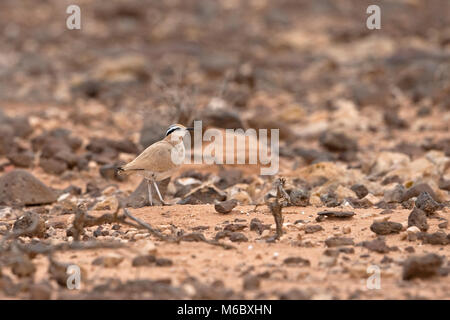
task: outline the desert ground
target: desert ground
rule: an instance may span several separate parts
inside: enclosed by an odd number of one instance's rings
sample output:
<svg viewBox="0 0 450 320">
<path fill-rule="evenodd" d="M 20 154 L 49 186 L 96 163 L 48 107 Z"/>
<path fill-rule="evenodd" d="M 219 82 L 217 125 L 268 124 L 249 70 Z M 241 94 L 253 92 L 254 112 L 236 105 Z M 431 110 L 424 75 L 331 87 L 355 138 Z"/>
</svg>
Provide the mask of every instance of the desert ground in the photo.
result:
<svg viewBox="0 0 450 320">
<path fill-rule="evenodd" d="M 296 0 L 264 1 L 108 1 L 78 0 L 82 16 L 82 30 L 66 29 L 66 8 L 72 1 L 0 1 L 0 263 L 0 299 L 450 299 L 450 249 L 450 21 L 448 0 L 376 1 L 382 9 L 382 29 L 366 29 L 368 1 Z M 162 206 L 153 192 L 154 206 L 149 206 L 146 186 L 140 177 L 118 175 L 117 168 L 134 159 L 143 149 L 163 138 L 168 125 L 178 123 L 189 126 L 201 119 L 204 129 L 279 129 L 279 169 L 276 175 L 261 175 L 261 164 L 188 164 L 180 166 L 171 178 L 158 183 L 168 205 Z M 80 287 L 74 288 L 70 270 L 74 266 L 81 272 Z M 280 206 L 282 221 L 277 227 L 275 204 Z"/>
</svg>

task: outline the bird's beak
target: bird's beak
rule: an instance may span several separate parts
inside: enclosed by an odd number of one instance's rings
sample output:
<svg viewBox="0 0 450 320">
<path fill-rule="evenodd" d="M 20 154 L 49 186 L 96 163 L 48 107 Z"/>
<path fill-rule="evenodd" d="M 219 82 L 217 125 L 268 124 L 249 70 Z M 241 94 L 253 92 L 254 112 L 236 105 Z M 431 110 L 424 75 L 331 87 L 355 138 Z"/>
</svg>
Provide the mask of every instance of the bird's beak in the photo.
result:
<svg viewBox="0 0 450 320">
<path fill-rule="evenodd" d="M 194 128 L 193 127 L 189 127 L 185 129 L 189 131 L 194 131 Z"/>
</svg>

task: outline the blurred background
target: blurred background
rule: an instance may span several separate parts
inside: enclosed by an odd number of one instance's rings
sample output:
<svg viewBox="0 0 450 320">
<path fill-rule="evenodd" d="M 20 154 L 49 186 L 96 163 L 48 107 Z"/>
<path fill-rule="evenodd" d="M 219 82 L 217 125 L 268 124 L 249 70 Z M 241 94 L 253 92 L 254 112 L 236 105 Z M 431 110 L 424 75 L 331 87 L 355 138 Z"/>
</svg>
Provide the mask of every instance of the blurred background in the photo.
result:
<svg viewBox="0 0 450 320">
<path fill-rule="evenodd" d="M 168 125 L 175 122 L 190 124 L 195 119 L 204 121 L 204 125 L 222 128 L 279 128 L 282 142 L 281 155 L 293 160 L 289 167 L 330 159 L 348 161 L 355 160 L 355 151 L 396 148 L 414 157 L 433 147 L 450 153 L 448 139 L 450 96 L 450 5 L 449 0 L 393 0 L 379 1 L 351 0 L 209 1 L 177 0 L 161 1 L 139 0 L 122 1 L 2 0 L 0 4 L 0 106 L 7 117 L 25 118 L 21 125 L 32 127 L 10 132 L 14 136 L 22 137 L 62 127 L 80 135 L 83 140 L 105 136 L 133 141 L 139 150 L 162 138 Z M 71 3 L 81 7 L 81 30 L 68 30 L 66 9 Z M 367 6 L 377 4 L 381 9 L 381 30 L 367 30 Z M 3 150 L 21 150 L 20 146 L 3 146 Z M 330 131 L 336 135 L 323 136 Z"/>
</svg>

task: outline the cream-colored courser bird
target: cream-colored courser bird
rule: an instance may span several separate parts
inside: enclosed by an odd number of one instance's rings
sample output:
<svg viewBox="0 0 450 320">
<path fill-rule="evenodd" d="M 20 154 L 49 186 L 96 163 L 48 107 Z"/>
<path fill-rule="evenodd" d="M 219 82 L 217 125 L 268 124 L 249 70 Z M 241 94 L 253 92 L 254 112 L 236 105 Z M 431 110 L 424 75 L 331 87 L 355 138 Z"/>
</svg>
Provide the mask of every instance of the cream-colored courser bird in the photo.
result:
<svg viewBox="0 0 450 320">
<path fill-rule="evenodd" d="M 152 183 L 155 188 L 158 195 L 163 205 L 166 204 L 163 199 L 156 182 L 171 177 L 176 168 L 184 162 L 185 150 L 183 139 L 188 130 L 192 132 L 193 128 L 188 128 L 179 124 L 173 124 L 167 129 L 165 138 L 151 145 L 146 149 L 136 158 L 132 161 L 118 169 L 118 173 L 123 175 L 136 174 L 143 176 L 147 180 L 149 201 L 151 206 L 153 205 L 152 192 Z"/>
</svg>

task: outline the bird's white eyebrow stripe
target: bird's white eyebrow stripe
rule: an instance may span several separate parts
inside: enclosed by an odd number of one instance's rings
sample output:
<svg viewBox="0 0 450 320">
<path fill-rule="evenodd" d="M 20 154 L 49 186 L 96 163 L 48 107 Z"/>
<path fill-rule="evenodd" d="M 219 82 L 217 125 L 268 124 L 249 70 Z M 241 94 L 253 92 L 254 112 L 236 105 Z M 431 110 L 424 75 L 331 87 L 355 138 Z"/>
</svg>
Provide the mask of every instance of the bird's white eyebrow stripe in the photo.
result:
<svg viewBox="0 0 450 320">
<path fill-rule="evenodd" d="M 168 130 L 167 129 L 166 136 L 175 131 L 182 128 L 178 127 L 180 126 L 174 126 L 172 128 L 171 126 Z"/>
</svg>

